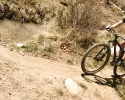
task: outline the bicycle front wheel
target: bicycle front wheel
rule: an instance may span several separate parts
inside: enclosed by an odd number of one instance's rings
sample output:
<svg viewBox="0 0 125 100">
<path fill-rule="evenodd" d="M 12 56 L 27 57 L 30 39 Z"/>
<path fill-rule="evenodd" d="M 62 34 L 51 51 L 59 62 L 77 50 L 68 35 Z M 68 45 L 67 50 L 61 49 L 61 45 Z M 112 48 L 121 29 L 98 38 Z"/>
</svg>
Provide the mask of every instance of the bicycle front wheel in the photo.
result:
<svg viewBox="0 0 125 100">
<path fill-rule="evenodd" d="M 91 47 L 86 51 L 84 55 L 81 63 L 81 67 L 84 73 L 87 74 L 94 74 L 100 71 L 101 70 L 102 70 L 109 60 L 111 53 L 110 46 L 106 44 L 102 43 L 97 43 L 99 44 L 96 44 Z"/>
</svg>

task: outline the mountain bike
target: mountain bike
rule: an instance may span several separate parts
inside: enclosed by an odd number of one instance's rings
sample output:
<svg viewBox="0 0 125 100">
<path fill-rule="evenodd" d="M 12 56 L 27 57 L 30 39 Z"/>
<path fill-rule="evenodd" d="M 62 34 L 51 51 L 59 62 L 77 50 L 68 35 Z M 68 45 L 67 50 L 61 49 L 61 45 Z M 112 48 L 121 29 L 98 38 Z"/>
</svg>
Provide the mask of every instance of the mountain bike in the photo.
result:
<svg viewBox="0 0 125 100">
<path fill-rule="evenodd" d="M 81 63 L 81 68 L 84 73 L 88 75 L 91 75 L 96 73 L 102 70 L 108 62 L 110 60 L 110 64 L 112 66 L 114 66 L 113 72 L 115 77 L 118 77 L 123 75 L 124 74 L 120 75 L 121 73 L 118 74 L 118 70 L 117 72 L 118 67 L 116 66 L 120 66 L 118 64 L 121 60 L 125 52 L 124 49 L 123 51 L 118 40 L 119 38 L 123 40 L 125 40 L 125 38 L 124 37 L 117 34 L 114 30 L 110 29 L 110 30 L 107 31 L 111 33 L 112 33 L 113 37 L 113 38 L 105 43 L 98 43 L 93 45 L 84 53 Z M 117 56 L 116 47 L 119 47 L 119 50 L 122 50 L 122 54 L 118 57 Z M 113 57 L 111 57 L 111 47 L 113 46 L 114 48 Z M 112 58 L 112 59 L 111 61 L 110 58 Z"/>
</svg>

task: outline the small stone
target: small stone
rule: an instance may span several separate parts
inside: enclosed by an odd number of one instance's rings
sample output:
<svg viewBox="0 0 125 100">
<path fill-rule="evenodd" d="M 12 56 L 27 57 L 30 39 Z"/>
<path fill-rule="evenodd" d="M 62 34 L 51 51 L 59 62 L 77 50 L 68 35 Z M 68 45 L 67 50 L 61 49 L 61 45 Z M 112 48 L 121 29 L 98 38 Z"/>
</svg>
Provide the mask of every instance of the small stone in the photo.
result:
<svg viewBox="0 0 125 100">
<path fill-rule="evenodd" d="M 11 46 L 10 51 L 13 51 L 13 47 L 12 48 Z"/>
<path fill-rule="evenodd" d="M 18 42 L 17 47 L 24 47 L 24 44 L 23 43 L 19 43 Z"/>
<path fill-rule="evenodd" d="M 22 50 L 21 52 L 20 50 L 20 53 L 23 57 L 25 55 Z"/>
</svg>

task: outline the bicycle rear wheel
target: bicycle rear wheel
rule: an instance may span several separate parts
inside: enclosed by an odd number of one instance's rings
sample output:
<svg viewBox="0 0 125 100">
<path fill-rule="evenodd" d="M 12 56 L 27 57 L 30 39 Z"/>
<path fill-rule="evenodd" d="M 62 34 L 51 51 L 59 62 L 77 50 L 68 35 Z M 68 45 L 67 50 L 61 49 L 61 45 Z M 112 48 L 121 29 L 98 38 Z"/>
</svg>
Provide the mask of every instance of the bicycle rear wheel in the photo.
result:
<svg viewBox="0 0 125 100">
<path fill-rule="evenodd" d="M 109 45 L 103 43 L 99 43 L 97 44 L 96 44 L 89 48 L 85 53 L 82 60 L 81 65 L 82 71 L 86 74 L 94 74 L 100 71 L 101 70 L 102 70 L 109 60 L 111 53 L 111 51 Z"/>
</svg>

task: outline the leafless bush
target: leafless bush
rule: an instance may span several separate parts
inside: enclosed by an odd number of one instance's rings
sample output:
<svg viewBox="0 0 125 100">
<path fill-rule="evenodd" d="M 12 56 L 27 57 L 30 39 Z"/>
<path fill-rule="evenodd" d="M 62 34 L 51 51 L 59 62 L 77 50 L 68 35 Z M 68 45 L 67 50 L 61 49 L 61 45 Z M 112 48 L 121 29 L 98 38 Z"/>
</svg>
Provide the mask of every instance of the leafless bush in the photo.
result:
<svg viewBox="0 0 125 100">
<path fill-rule="evenodd" d="M 82 46 L 83 44 L 85 47 L 85 45 L 88 41 L 90 42 L 89 39 L 93 38 L 95 37 L 91 37 L 92 35 L 90 34 L 89 36 L 89 33 L 94 33 L 96 29 L 100 29 L 102 27 L 101 24 L 101 19 L 103 14 L 102 13 L 100 8 L 102 7 L 94 0 L 90 1 L 91 0 L 87 1 L 86 2 L 81 4 L 76 1 L 77 2 L 70 2 L 68 6 L 63 8 L 58 11 L 58 16 L 57 21 L 59 26 L 64 30 L 71 28 L 74 30 L 70 33 L 73 34 L 74 34 L 73 38 L 70 40 L 73 40 L 75 36 L 75 39 L 77 43 L 82 42 Z M 81 37 L 81 36 L 84 38 L 79 40 L 78 42 L 78 37 Z M 86 32 L 87 34 L 87 40 L 86 37 Z M 69 35 L 70 37 L 70 39 L 72 35 Z M 85 39 L 86 42 L 84 42 Z M 91 39 L 93 40 L 95 39 Z M 90 41 L 92 42 L 94 41 Z M 92 43 L 89 43 L 91 44 L 92 44 Z M 68 38 L 69 40 L 69 37 Z M 82 40 L 84 40 L 82 41 L 81 40 Z"/>
<path fill-rule="evenodd" d="M 60 9 L 58 12 L 58 25 L 63 29 L 65 29 L 71 27 L 79 30 L 80 32 L 81 30 L 86 32 L 96 30 L 94 29 L 99 28 L 101 27 L 100 23 L 102 15 L 101 11 L 99 7 L 100 7 L 98 3 L 97 2 L 93 0 L 94 1 L 89 2 L 91 1 L 88 1 L 84 4 L 78 4 L 76 0 L 76 2 L 69 3 L 69 6 L 66 8 Z"/>
</svg>

